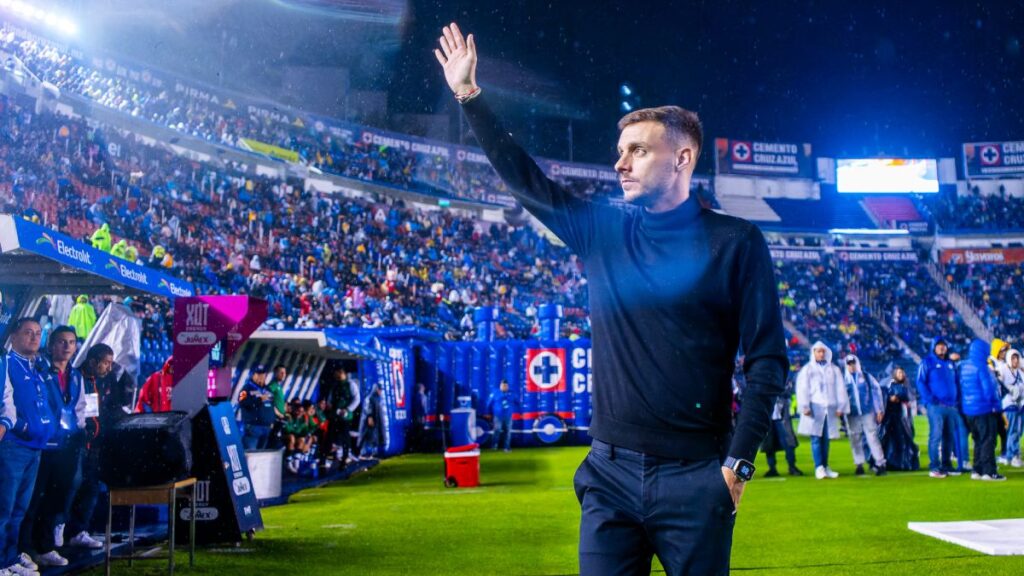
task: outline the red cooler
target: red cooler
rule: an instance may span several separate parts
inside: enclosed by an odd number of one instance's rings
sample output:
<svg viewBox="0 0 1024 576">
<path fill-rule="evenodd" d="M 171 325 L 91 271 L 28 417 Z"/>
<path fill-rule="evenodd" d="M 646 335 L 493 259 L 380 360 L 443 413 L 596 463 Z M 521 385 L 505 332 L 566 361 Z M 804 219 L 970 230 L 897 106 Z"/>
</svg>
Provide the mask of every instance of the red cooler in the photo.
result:
<svg viewBox="0 0 1024 576">
<path fill-rule="evenodd" d="M 480 467 L 479 463 L 480 457 L 479 444 L 473 443 L 447 449 L 444 454 L 445 460 L 445 486 L 450 487 L 474 487 L 479 486 Z"/>
</svg>

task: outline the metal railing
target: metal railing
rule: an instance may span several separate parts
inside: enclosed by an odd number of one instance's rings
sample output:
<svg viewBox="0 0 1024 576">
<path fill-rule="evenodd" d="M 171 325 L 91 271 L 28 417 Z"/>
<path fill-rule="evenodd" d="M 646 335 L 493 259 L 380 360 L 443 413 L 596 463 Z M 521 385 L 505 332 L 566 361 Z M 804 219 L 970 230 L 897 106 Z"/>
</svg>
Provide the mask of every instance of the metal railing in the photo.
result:
<svg viewBox="0 0 1024 576">
<path fill-rule="evenodd" d="M 979 316 L 971 303 L 969 298 L 960 287 L 953 285 L 948 281 L 936 262 L 932 261 L 925 264 L 930 276 L 942 290 L 950 304 L 956 309 L 963 319 L 966 325 L 971 329 L 975 336 L 988 342 L 993 339 L 993 333 L 991 329 Z"/>
</svg>

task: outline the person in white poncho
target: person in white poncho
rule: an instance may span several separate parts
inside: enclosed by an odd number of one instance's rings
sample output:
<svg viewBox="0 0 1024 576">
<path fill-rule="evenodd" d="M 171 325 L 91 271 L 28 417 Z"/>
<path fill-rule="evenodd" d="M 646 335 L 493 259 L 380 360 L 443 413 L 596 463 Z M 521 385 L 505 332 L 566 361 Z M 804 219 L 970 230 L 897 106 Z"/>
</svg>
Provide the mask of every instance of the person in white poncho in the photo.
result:
<svg viewBox="0 0 1024 576">
<path fill-rule="evenodd" d="M 842 372 L 839 367 L 832 363 L 832 352 L 823 342 L 819 341 L 811 347 L 811 360 L 798 372 L 796 389 L 798 408 L 801 416 L 797 432 L 802 435 L 810 436 L 812 453 L 815 465 L 815 475 L 817 479 L 837 478 L 838 474 L 828 466 L 829 440 L 839 438 L 839 422 L 849 411 L 849 402 Z"/>
</svg>

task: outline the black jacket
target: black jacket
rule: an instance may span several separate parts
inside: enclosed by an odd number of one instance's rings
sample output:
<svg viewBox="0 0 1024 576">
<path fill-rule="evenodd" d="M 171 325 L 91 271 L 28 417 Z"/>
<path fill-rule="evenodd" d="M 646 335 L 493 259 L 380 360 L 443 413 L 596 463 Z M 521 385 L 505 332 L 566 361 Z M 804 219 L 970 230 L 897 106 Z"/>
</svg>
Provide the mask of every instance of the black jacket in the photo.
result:
<svg viewBox="0 0 1024 576">
<path fill-rule="evenodd" d="M 685 459 L 711 459 L 728 455 L 752 461 L 769 425 L 772 402 L 783 390 L 788 364 L 773 267 L 767 245 L 759 229 L 747 221 L 703 209 L 695 196 L 669 212 L 654 213 L 632 206 L 620 206 L 576 197 L 548 178 L 500 124 L 481 96 L 462 106 L 474 132 L 494 168 L 520 202 L 582 258 L 587 272 L 593 336 L 593 416 L 589 435 L 611 444 L 656 455 Z M 743 407 L 734 432 L 731 428 L 731 377 L 738 347 L 744 352 L 746 382 Z"/>
</svg>

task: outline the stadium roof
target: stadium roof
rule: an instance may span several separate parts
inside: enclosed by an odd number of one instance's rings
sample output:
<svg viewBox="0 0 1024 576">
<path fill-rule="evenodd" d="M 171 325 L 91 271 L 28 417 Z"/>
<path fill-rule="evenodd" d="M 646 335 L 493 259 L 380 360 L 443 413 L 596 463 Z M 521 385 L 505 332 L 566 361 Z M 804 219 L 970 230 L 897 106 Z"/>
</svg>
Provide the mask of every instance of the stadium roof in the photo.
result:
<svg viewBox="0 0 1024 576">
<path fill-rule="evenodd" d="M 313 355 L 333 360 L 368 359 L 383 361 L 391 361 L 387 353 L 360 342 L 356 336 L 339 333 L 337 329 L 314 329 L 310 330 L 261 330 L 254 333 L 248 341 L 254 344 L 267 344 L 275 347 L 300 353 Z"/>
</svg>

